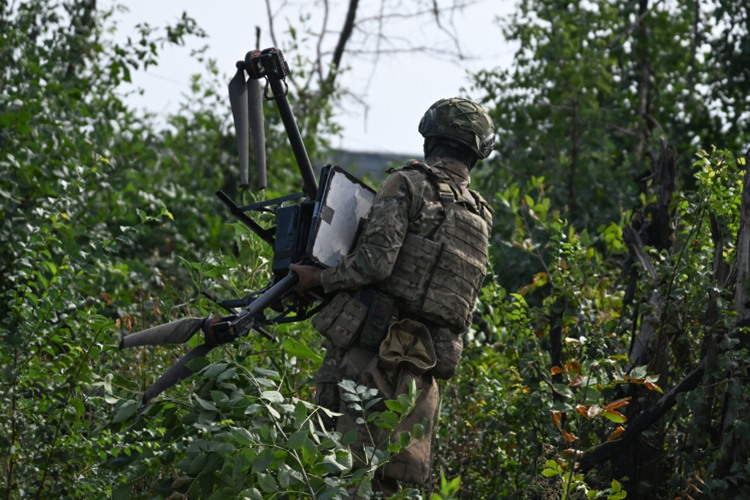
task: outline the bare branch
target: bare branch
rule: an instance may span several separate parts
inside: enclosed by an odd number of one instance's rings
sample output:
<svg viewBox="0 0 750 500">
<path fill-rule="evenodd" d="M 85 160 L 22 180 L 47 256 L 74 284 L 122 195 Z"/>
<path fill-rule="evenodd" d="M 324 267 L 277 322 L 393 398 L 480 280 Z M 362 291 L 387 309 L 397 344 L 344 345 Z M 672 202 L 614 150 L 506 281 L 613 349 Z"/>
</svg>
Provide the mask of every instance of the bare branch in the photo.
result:
<svg viewBox="0 0 750 500">
<path fill-rule="evenodd" d="M 463 59 L 463 56 L 459 40 L 455 33 L 449 30 L 443 26 L 440 20 L 441 9 L 438 4 L 438 0 L 432 0 L 433 4 L 433 13 L 435 20 L 436 24 L 440 30 L 444 32 L 453 42 L 456 48 L 456 51 L 459 59 Z M 457 7 L 455 1 L 453 6 L 450 10 L 452 14 Z M 453 25 L 452 19 L 450 24 Z"/>
<path fill-rule="evenodd" d="M 385 14 L 378 14 L 377 16 L 361 17 L 356 23 L 360 25 L 374 21 L 402 19 L 410 19 L 420 17 L 427 15 L 434 15 L 434 10 L 432 7 L 424 10 L 418 10 L 414 12 L 392 12 Z M 464 1 L 451 7 L 447 10 L 452 14 L 457 10 L 462 10 L 473 5 L 483 3 L 484 0 L 472 0 L 468 1 Z"/>
<path fill-rule="evenodd" d="M 706 359 L 704 358 L 682 381 L 668 392 L 658 401 L 630 422 L 626 430 L 617 441 L 606 442 L 586 453 L 580 461 L 580 469 L 584 472 L 588 472 L 599 464 L 613 457 L 629 443 L 638 437 L 641 433 L 658 420 L 670 409 L 676 404 L 678 394 L 691 391 L 699 385 L 705 371 Z"/>
<path fill-rule="evenodd" d="M 345 22 L 335 49 L 332 61 L 331 68 L 328 78 L 329 85 L 332 85 L 340 66 L 346 45 L 353 31 L 359 0 L 350 0 Z"/>
<path fill-rule="evenodd" d="M 323 0 L 324 8 L 324 14 L 321 32 L 318 38 L 318 42 L 316 48 L 317 58 L 316 62 L 318 75 L 319 79 L 319 83 L 322 84 L 324 80 L 323 72 L 322 65 L 323 67 L 322 46 L 323 40 L 327 31 L 327 26 L 329 14 L 329 4 L 328 0 Z"/>
<path fill-rule="evenodd" d="M 372 68 L 365 89 L 365 95 L 369 89 L 375 74 L 380 57 L 381 44 L 385 38 L 383 33 L 384 21 L 384 12 L 386 0 L 381 0 L 379 16 L 378 17 L 378 28 L 376 40 L 376 49 L 377 53 L 373 62 Z M 365 105 L 365 128 L 366 126 L 366 118 L 369 107 Z"/>
<path fill-rule="evenodd" d="M 278 12 L 274 13 L 272 11 L 270 3 L 270 0 L 266 0 L 267 15 L 268 19 L 269 28 L 269 32 L 272 40 L 273 46 L 279 48 L 279 45 L 276 38 L 273 21 Z M 282 3 L 282 4 L 279 10 L 283 9 L 286 4 L 286 1 Z"/>
</svg>

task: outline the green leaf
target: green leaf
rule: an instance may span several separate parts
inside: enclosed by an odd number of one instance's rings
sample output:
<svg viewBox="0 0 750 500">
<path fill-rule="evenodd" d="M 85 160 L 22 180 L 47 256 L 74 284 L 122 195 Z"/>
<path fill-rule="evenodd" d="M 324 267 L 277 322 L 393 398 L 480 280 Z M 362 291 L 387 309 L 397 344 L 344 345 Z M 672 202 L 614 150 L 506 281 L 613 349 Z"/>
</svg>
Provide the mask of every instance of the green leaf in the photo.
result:
<svg viewBox="0 0 750 500">
<path fill-rule="evenodd" d="M 574 395 L 571 389 L 567 386 L 563 384 L 553 384 L 553 387 L 554 391 L 563 396 L 567 398 L 573 398 Z"/>
<path fill-rule="evenodd" d="M 311 360 L 315 363 L 318 364 L 322 362 L 322 357 L 300 342 L 291 338 L 286 338 L 283 343 L 284 349 L 290 354 L 300 359 Z"/>
<path fill-rule="evenodd" d="M 308 413 L 305 405 L 302 401 L 298 401 L 295 407 L 295 420 L 298 426 L 302 424 L 307 418 Z"/>
<path fill-rule="evenodd" d="M 222 382 L 233 377 L 236 373 L 237 372 L 236 368 L 233 367 L 226 370 L 220 374 L 217 378 L 217 382 Z"/>
<path fill-rule="evenodd" d="M 280 378 L 280 374 L 277 371 L 265 369 L 263 368 L 257 367 L 254 371 L 264 376 L 276 379 Z"/>
<path fill-rule="evenodd" d="M 258 484 L 262 490 L 268 493 L 276 492 L 278 489 L 277 484 L 274 478 L 269 474 L 259 473 L 257 474 L 258 480 Z"/>
<path fill-rule="evenodd" d="M 343 465 L 339 463 L 333 455 L 328 455 L 323 458 L 321 463 L 324 468 L 328 473 L 333 474 L 339 474 L 347 470 Z"/>
<path fill-rule="evenodd" d="M 399 444 L 401 448 L 406 448 L 404 447 L 408 446 L 411 441 L 411 434 L 407 432 L 403 432 L 399 433 Z"/>
<path fill-rule="evenodd" d="M 212 403 L 201 398 L 197 396 L 194 396 L 196 402 L 198 406 L 199 407 L 204 410 L 208 411 L 217 412 L 219 411 L 217 407 Z"/>
<path fill-rule="evenodd" d="M 260 397 L 272 403 L 283 403 L 284 399 L 283 395 L 277 391 L 266 391 L 262 392 Z"/>
<path fill-rule="evenodd" d="M 250 489 L 245 489 L 242 494 L 248 499 L 253 500 L 264 500 L 262 493 L 257 489 L 255 488 L 248 488 Z"/>
<path fill-rule="evenodd" d="M 209 498 L 211 500 L 227 500 L 236 498 L 236 492 L 232 488 L 228 487 L 224 487 L 215 491 Z"/>
<path fill-rule="evenodd" d="M 317 500 L 327 500 L 344 491 L 344 489 L 340 486 L 335 486 L 325 490 L 321 495 L 317 496 Z"/>
<path fill-rule="evenodd" d="M 618 412 L 614 411 L 603 411 L 597 415 L 608 419 L 613 422 L 618 423 L 624 423 L 627 419 L 623 415 Z"/>
<path fill-rule="evenodd" d="M 341 394 L 340 395 L 341 400 L 345 401 L 346 402 L 361 402 L 361 399 L 357 394 L 349 392 L 345 392 Z"/>
<path fill-rule="evenodd" d="M 274 459 L 273 451 L 269 448 L 264 448 L 258 455 L 253 463 L 251 472 L 253 473 L 260 472 L 267 469 L 270 466 Z"/>
<path fill-rule="evenodd" d="M 398 422 L 398 417 L 395 413 L 388 411 L 384 412 L 380 412 L 379 419 L 384 422 L 391 425 L 396 425 Z"/>
<path fill-rule="evenodd" d="M 136 391 L 140 389 L 138 384 L 131 380 L 127 379 L 120 375 L 114 374 L 112 378 L 112 385 L 118 387 L 125 389 L 130 389 Z"/>
<path fill-rule="evenodd" d="M 117 413 L 113 419 L 113 423 L 119 423 L 129 419 L 132 415 L 136 414 L 137 406 L 135 401 L 126 401 L 120 408 Z"/>
<path fill-rule="evenodd" d="M 202 370 L 210 364 L 209 360 L 204 357 L 200 357 L 192 360 L 188 363 L 187 362 L 187 367 L 191 369 L 194 373 Z"/>
<path fill-rule="evenodd" d="M 366 411 L 379 402 L 382 401 L 383 398 L 375 398 L 370 400 L 365 404 L 364 409 Z"/>
<path fill-rule="evenodd" d="M 207 454 L 198 454 L 191 462 L 188 471 L 189 474 L 194 475 L 202 471 L 206 463 L 207 459 Z"/>
<path fill-rule="evenodd" d="M 84 404 L 82 400 L 78 398 L 73 398 L 70 400 L 70 404 L 74 407 L 76 414 L 77 415 L 79 419 L 84 417 L 85 413 L 85 408 Z"/>
<path fill-rule="evenodd" d="M 354 443 L 356 440 L 358 435 L 358 431 L 356 428 L 349 431 L 344 435 L 342 439 L 342 443 L 346 445 L 350 445 Z"/>
<path fill-rule="evenodd" d="M 305 440 L 307 436 L 307 431 L 299 431 L 292 434 L 289 438 L 287 444 L 289 448 L 294 450 L 302 448 L 304 444 Z"/>
<path fill-rule="evenodd" d="M 373 493 L 371 481 L 371 477 L 372 476 L 368 475 L 360 482 L 357 491 L 357 495 L 363 498 L 367 498 L 369 496 Z M 363 468 L 359 470 L 364 470 Z"/>
<path fill-rule="evenodd" d="M 549 469 L 545 469 L 542 471 L 542 475 L 546 477 L 550 477 L 554 476 L 559 475 L 559 472 L 557 470 Z"/>
<path fill-rule="evenodd" d="M 213 401 L 221 406 L 223 404 L 229 403 L 229 398 L 224 392 L 218 391 L 211 391 L 210 393 L 213 400 Z"/>
<path fill-rule="evenodd" d="M 391 411 L 398 413 L 402 413 L 406 410 L 405 409 L 402 403 L 396 400 L 387 400 L 386 399 L 385 404 Z"/>
<path fill-rule="evenodd" d="M 348 393 L 350 393 L 356 395 L 356 385 L 353 381 L 349 380 L 344 380 L 340 382 L 339 381 L 338 386 Z"/>
<path fill-rule="evenodd" d="M 318 448 L 312 441 L 309 437 L 306 437 L 304 441 L 303 448 L 303 453 L 308 461 L 308 462 L 312 462 L 319 456 L 319 452 Z"/>
<path fill-rule="evenodd" d="M 640 379 L 645 378 L 646 378 L 647 374 L 647 365 L 641 365 L 643 366 L 638 366 L 632 369 L 630 373 L 630 378 Z"/>
<path fill-rule="evenodd" d="M 241 445 L 246 445 L 251 444 L 254 440 L 252 435 L 247 429 L 243 428 L 231 428 L 231 434 L 237 443 Z"/>
<path fill-rule="evenodd" d="M 421 424 L 422 423 L 418 423 L 413 425 L 413 433 L 414 439 L 419 440 L 421 440 L 425 435 L 425 425 Z"/>
<path fill-rule="evenodd" d="M 203 374 L 205 378 L 211 379 L 216 377 L 227 369 L 228 365 L 227 363 L 215 363 L 206 368 Z"/>
</svg>

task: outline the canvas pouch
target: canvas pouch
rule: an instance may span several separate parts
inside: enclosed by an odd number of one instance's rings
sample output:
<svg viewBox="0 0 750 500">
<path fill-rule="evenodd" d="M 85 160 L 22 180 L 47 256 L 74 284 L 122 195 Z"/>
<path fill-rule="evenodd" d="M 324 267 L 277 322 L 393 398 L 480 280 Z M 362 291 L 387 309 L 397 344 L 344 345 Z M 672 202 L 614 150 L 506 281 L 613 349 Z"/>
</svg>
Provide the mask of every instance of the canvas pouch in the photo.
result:
<svg viewBox="0 0 750 500">
<path fill-rule="evenodd" d="M 357 296 L 343 290 L 337 294 L 328 305 L 324 307 L 312 321 L 313 327 L 331 342 L 337 348 L 346 349 L 350 347 L 357 337 L 368 312 L 368 307 L 360 302 Z"/>
</svg>

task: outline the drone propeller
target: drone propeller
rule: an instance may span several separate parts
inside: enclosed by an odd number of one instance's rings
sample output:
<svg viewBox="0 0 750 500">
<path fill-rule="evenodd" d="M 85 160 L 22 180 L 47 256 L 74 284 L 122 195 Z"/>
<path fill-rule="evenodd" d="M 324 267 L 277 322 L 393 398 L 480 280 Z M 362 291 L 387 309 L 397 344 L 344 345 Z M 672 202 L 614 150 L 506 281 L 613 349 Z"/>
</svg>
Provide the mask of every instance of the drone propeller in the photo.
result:
<svg viewBox="0 0 750 500">
<path fill-rule="evenodd" d="M 194 318 L 190 317 L 166 324 L 154 327 L 123 337 L 120 343 L 120 349 L 146 345 L 152 345 L 179 344 L 187 342 L 194 334 L 201 330 L 205 322 L 205 318 Z"/>
<path fill-rule="evenodd" d="M 237 62 L 237 71 L 229 84 L 229 96 L 237 138 L 237 143 L 240 159 L 240 171 L 241 185 L 247 188 L 249 181 L 249 133 L 252 131 L 258 177 L 259 189 L 266 189 L 266 172 L 265 141 L 262 92 L 259 81 L 249 78 L 245 82 L 244 67 L 244 62 Z"/>
<path fill-rule="evenodd" d="M 179 344 L 187 342 L 194 334 L 210 325 L 210 319 L 190 317 L 155 327 L 123 337 L 120 343 L 120 349 L 146 345 L 152 345 Z M 192 374 L 192 370 L 186 366 L 193 359 L 205 356 L 218 344 L 212 343 L 204 343 L 192 349 L 160 377 L 144 392 L 141 403 L 144 404 L 168 388 Z"/>
<path fill-rule="evenodd" d="M 259 81 L 254 79 L 247 79 L 248 99 L 248 112 L 250 127 L 252 132 L 256 158 L 258 190 L 267 188 L 266 162 L 265 139 L 262 90 Z"/>
<path fill-rule="evenodd" d="M 194 372 L 186 365 L 195 358 L 205 357 L 215 346 L 204 343 L 190 350 L 186 355 L 182 357 L 171 367 L 164 373 L 144 392 L 140 403 L 144 405 L 165 390 L 191 375 Z"/>
</svg>

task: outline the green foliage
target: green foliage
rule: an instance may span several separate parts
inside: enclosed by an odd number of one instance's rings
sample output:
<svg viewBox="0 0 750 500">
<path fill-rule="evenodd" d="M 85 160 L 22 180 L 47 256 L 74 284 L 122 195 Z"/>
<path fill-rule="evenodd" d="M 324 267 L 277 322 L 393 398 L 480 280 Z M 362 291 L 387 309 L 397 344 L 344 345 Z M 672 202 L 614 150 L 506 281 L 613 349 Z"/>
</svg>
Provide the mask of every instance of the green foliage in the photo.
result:
<svg viewBox="0 0 750 500">
<path fill-rule="evenodd" d="M 130 81 L 130 72 L 157 64 L 161 47 L 203 34 L 187 15 L 162 30 L 143 24 L 125 45 L 110 41 L 111 10 L 97 8 L 95 1 L 71 0 L 56 5 L 32 0 L 16 3 L 0 2 L 0 221 L 0 399 L 2 406 L 0 433 L 0 495 L 4 498 L 37 497 L 90 498 L 123 493 L 121 469 L 108 467 L 121 452 L 156 453 L 164 424 L 172 418 L 162 405 L 147 410 L 154 428 L 125 431 L 143 412 L 135 402 L 137 396 L 180 355 L 176 349 L 146 349 L 130 353 L 115 349 L 120 335 L 188 314 L 208 314 L 211 307 L 197 293 L 204 287 L 222 297 L 243 295 L 266 284 L 268 251 L 243 229 L 231 225 L 212 194 L 220 188 L 237 197 L 236 148 L 230 129 L 223 80 L 212 61 L 205 61 L 207 74 L 193 78 L 192 95 L 170 121 L 168 130 L 159 132 L 151 120 L 128 108 L 121 99 L 120 84 Z M 280 348 L 301 373 L 298 384 L 305 387 L 320 357 L 310 328 L 293 332 Z M 274 119 L 268 119 L 272 161 L 289 163 L 290 150 Z M 272 168 L 272 182 L 278 186 L 289 186 L 290 171 Z M 142 496 L 152 481 L 139 480 L 131 490 Z M 311 128 L 309 150 L 314 155 L 320 142 Z M 145 470 L 164 472 L 151 462 Z M 309 389 L 301 388 L 298 393 L 309 397 Z M 322 116 L 309 111 L 308 120 Z M 197 401 L 185 395 L 185 405 Z"/>
<path fill-rule="evenodd" d="M 698 3 L 688 0 L 669 2 L 650 1 L 615 3 L 605 0 L 562 2 L 555 0 L 522 0 L 513 14 L 499 21 L 504 38 L 519 45 L 510 69 L 485 69 L 474 75 L 474 90 L 488 108 L 498 129 L 497 155 L 477 173 L 487 194 L 504 191 L 515 183 L 522 189 L 529 179 L 545 177 L 551 210 L 557 210 L 580 231 L 620 222 L 623 212 L 640 209 L 648 203 L 642 197 L 652 184 L 661 139 L 676 145 L 679 176 L 687 191 L 695 188 L 692 163 L 695 151 L 719 145 L 733 151 L 744 151 L 750 118 L 743 106 L 750 82 L 739 66 L 750 59 L 750 46 L 738 40 L 747 40 L 747 26 L 736 20 L 749 18 L 747 2 L 725 1 Z M 511 221 L 497 218 L 495 257 L 506 266 L 499 279 L 511 291 L 523 286 L 523 277 L 543 270 L 534 262 L 500 245 L 514 227 Z"/>
<path fill-rule="evenodd" d="M 638 5 L 527 0 L 505 25 L 505 36 L 521 44 L 512 72 L 482 71 L 475 79 L 501 129 L 498 158 L 475 179 L 497 210 L 493 261 L 456 378 L 442 384 L 431 481 L 422 492 L 405 487 L 399 498 L 624 498 L 638 495 L 652 498 L 741 496 L 749 478 L 746 464 L 731 460 L 735 442 L 747 442 L 748 366 L 744 330 L 737 332 L 731 290 L 714 280 L 715 226 L 726 237 L 718 257 L 736 263 L 744 159 L 734 157 L 748 123 L 742 112 L 748 82 L 741 71 L 749 50 L 737 34 L 748 8 L 741 2 L 720 1 L 710 7 L 715 18 L 730 21 L 713 26 L 683 1 L 658 6 L 638 23 Z M 204 60 L 206 72 L 193 78 L 191 94 L 163 132 L 125 105 L 117 92 L 133 71 L 156 64 L 161 47 L 202 33 L 187 15 L 163 31 L 142 24 L 131 43 L 116 45 L 107 37 L 111 13 L 86 0 L 70 0 L 59 4 L 30 0 L 13 7 L 0 2 L 0 401 L 0 493 L 3 498 L 345 498 L 353 489 L 368 497 L 376 470 L 425 434 L 424 424 L 399 430 L 419 395 L 414 386 L 377 412 L 369 412 L 380 396 L 347 380 L 340 385 L 344 399 L 380 432 L 359 457 L 349 448 L 358 436 L 327 431 L 320 420 L 324 410 L 311 403 L 313 375 L 321 361 L 320 337 L 305 323 L 275 327 L 280 345 L 251 336 L 191 363 L 195 375 L 142 407 L 138 395 L 185 352 L 183 347 L 116 350 L 120 335 L 178 318 L 222 313 L 198 292 L 205 289 L 218 297 L 239 296 L 267 284 L 270 250 L 242 226 L 230 221 L 212 197 L 217 188 L 247 202 L 255 196 L 237 189 L 236 155 L 222 75 L 213 61 Z M 659 453 L 652 468 L 658 480 L 618 481 L 606 467 L 583 476 L 575 467 L 585 453 L 618 436 L 635 416 L 682 380 L 704 353 L 714 353 L 703 385 L 679 396 L 666 425 L 653 426 L 641 439 Z M 645 248 L 656 277 L 650 277 L 640 268 L 617 283 L 627 251 L 624 228 L 635 220 L 649 221 L 657 193 L 651 174 L 654 145 L 664 136 L 676 143 L 682 188 L 670 206 L 672 234 L 670 249 Z M 309 153 L 315 159 L 338 130 L 330 115 L 340 89 L 325 85 L 317 89 L 293 84 L 291 97 Z M 280 194 L 299 184 L 289 147 L 272 106 L 265 107 L 271 184 Z M 629 360 L 631 338 L 651 323 L 661 356 L 637 367 Z M 312 31 L 291 30 L 289 50 L 312 43 Z M 639 88 L 645 46 L 650 85 Z M 291 59 L 303 81 L 310 61 Z M 727 145 L 728 150 L 708 149 L 710 142 Z"/>
<path fill-rule="evenodd" d="M 624 498 L 626 489 L 658 499 L 696 493 L 694 486 L 719 497 L 747 479 L 741 467 L 732 466 L 730 480 L 721 473 L 729 444 L 715 432 L 723 410 L 716 404 L 720 394 L 735 394 L 737 408 L 746 408 L 747 392 L 737 377 L 747 371 L 747 359 L 730 332 L 736 315 L 732 301 L 718 294 L 715 324 L 707 320 L 712 311 L 707 290 L 718 290 L 712 274 L 715 246 L 708 215 L 719 221 L 726 239 L 723 254 L 730 264 L 736 257 L 731 239 L 738 229 L 744 158 L 738 160 L 728 151 L 713 150 L 696 156 L 696 189 L 674 196 L 674 243 L 670 250 L 648 252 L 658 276 L 652 280 L 643 272 L 632 297 L 625 299 L 624 286 L 613 286 L 621 270 L 616 256 L 622 255 L 622 224 L 608 224 L 595 237 L 542 213 L 544 185 L 535 180 L 528 198 L 512 187 L 500 195 L 502 207 L 514 211 L 517 226 L 510 238 L 515 249 L 540 262 L 545 277 L 535 276 L 517 293 L 509 293 L 492 280 L 484 288 L 475 329 L 464 339 L 471 341 L 455 380 L 443 392 L 442 417 L 436 440 L 439 451 L 437 464 L 448 473 L 462 477 L 461 493 L 475 498 Z M 643 438 L 653 447 L 662 442 L 681 443 L 649 464 L 649 468 L 660 471 L 663 484 L 616 482 L 607 469 L 598 469 L 585 476 L 575 469 L 583 454 L 608 441 L 616 441 L 636 413 L 629 411 L 634 404 L 642 411 L 686 376 L 714 338 L 720 352 L 708 384 L 678 397 L 678 406 L 667 415 L 672 425 L 648 431 Z M 660 360 L 634 367 L 628 358 L 632 335 L 636 335 L 646 322 L 652 322 L 657 336 L 669 345 L 649 351 Z M 653 293 L 665 297 L 663 309 L 654 317 Z M 548 287 L 545 295 L 530 302 L 525 298 L 538 293 L 535 282 Z M 540 244 L 534 235 L 547 234 Z M 732 432 L 744 433 L 744 425 Z"/>
</svg>

